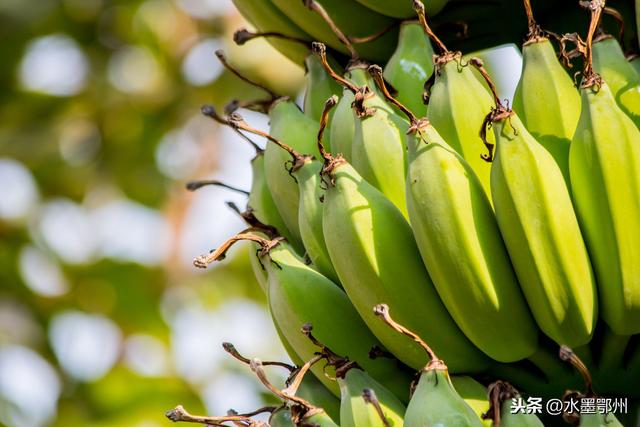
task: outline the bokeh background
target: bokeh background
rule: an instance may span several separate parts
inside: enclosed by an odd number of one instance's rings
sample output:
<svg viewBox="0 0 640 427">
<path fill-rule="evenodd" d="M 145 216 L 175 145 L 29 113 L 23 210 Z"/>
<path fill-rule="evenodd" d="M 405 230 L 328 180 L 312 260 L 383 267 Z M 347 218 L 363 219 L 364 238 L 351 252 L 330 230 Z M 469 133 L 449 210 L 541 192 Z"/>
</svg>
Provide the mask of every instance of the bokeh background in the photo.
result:
<svg viewBox="0 0 640 427">
<path fill-rule="evenodd" d="M 224 189 L 208 187 L 191 194 L 184 189 L 185 181 L 212 177 L 246 190 L 250 189 L 252 148 L 230 131 L 201 116 L 198 107 L 207 102 L 221 107 L 234 96 L 250 99 L 261 94 L 224 71 L 213 52 L 224 48 L 231 62 L 280 93 L 299 97 L 304 71 L 276 53 L 265 41 L 255 40 L 239 48 L 230 41 L 234 30 L 245 25 L 229 0 L 1 0 L 0 9 L 0 424 L 8 426 L 113 426 L 152 427 L 170 425 L 163 412 L 181 403 L 193 413 L 223 414 L 231 407 L 244 412 L 262 405 L 267 395 L 246 367 L 226 355 L 219 343 L 230 340 L 246 355 L 287 360 L 264 308 L 264 298 L 248 266 L 245 247 L 237 247 L 226 261 L 203 272 L 192 267 L 192 260 L 243 228 L 243 224 L 224 202 L 233 201 L 243 208 L 247 198 Z M 245 118 L 258 128 L 267 129 L 267 117 L 246 112 Z"/>
</svg>

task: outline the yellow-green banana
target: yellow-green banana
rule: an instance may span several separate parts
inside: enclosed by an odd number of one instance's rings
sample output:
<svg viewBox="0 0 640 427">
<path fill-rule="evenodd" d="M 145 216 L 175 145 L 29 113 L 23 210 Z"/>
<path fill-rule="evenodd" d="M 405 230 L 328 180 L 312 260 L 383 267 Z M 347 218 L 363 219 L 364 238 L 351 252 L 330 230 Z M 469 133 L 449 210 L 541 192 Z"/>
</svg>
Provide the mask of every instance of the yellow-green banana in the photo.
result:
<svg viewBox="0 0 640 427">
<path fill-rule="evenodd" d="M 334 23 L 346 36 L 355 37 L 366 37 L 380 32 L 390 27 L 395 21 L 391 18 L 377 13 L 359 4 L 354 0 L 322 0 L 318 1 Z M 332 48 L 346 54 L 350 53 L 343 43 L 336 35 L 331 27 L 321 15 L 310 9 L 304 4 L 311 5 L 311 0 L 271 0 L 292 21 L 309 34 L 316 40 L 323 41 Z M 390 31 L 380 37 L 370 42 L 359 44 L 358 52 L 365 58 L 382 61 L 389 57 L 393 51 L 397 38 L 397 31 Z"/>
<path fill-rule="evenodd" d="M 572 80 L 559 61 L 553 46 L 533 19 L 529 0 L 525 0 L 526 9 L 529 14 L 529 34 L 522 48 L 523 60 L 521 76 L 513 99 L 513 109 L 531 134 L 553 157 L 560 168 L 567 183 L 569 183 L 569 174 L 568 161 L 570 141 L 575 131 L 580 114 L 580 96 Z"/>
<path fill-rule="evenodd" d="M 406 182 L 409 217 L 420 253 L 443 303 L 460 328 L 474 344 L 493 359 L 503 362 L 511 362 L 526 358 L 536 351 L 538 332 L 523 297 L 498 228 L 490 202 L 474 172 L 465 160 L 446 143 L 427 119 L 419 119 L 399 103 L 411 122 L 408 141 L 408 170 Z M 371 70 L 380 86 L 393 103 L 393 98 L 385 91 L 380 68 L 372 65 Z"/>
<path fill-rule="evenodd" d="M 539 418 L 533 413 L 528 413 L 524 410 L 515 412 L 511 410 L 513 399 L 523 399 L 515 388 L 509 383 L 502 381 L 496 381 L 489 386 L 489 398 L 491 405 L 484 417 L 489 420 L 492 420 L 492 425 L 498 427 L 544 427 Z"/>
<path fill-rule="evenodd" d="M 306 86 L 304 98 L 304 113 L 316 121 L 319 121 L 325 100 L 333 95 L 337 95 L 341 93 L 341 87 L 326 72 L 319 60 L 317 56 L 310 53 L 305 60 L 306 76 Z"/>
<path fill-rule="evenodd" d="M 324 157 L 323 179 L 327 186 L 324 199 L 323 224 L 325 239 L 331 260 L 343 286 L 357 310 L 372 331 L 391 353 L 410 366 L 419 367 L 424 365 L 425 356 L 405 338 L 397 336 L 377 320 L 371 310 L 374 305 L 385 302 L 396 309 L 404 322 L 430 339 L 436 349 L 447 355 L 455 371 L 469 372 L 481 370 L 486 366 L 487 360 L 468 340 L 460 331 L 441 302 L 422 262 L 410 227 L 400 211 L 378 190 L 361 177 L 352 166 L 341 157 L 333 157 L 325 152 Z"/>
<path fill-rule="evenodd" d="M 490 405 L 487 393 L 487 388 L 480 383 L 469 376 L 453 375 L 450 378 L 455 390 L 474 411 L 480 418 L 489 410 Z M 485 427 L 490 427 L 492 423 L 488 420 L 483 420 L 482 422 Z"/>
<path fill-rule="evenodd" d="M 636 126 L 640 126 L 640 75 L 627 60 L 618 41 L 610 35 L 603 35 L 594 40 L 593 47 L 593 67 L 596 72 L 601 75 L 604 80 L 608 85 L 618 104 L 623 111 L 632 119 Z"/>
<path fill-rule="evenodd" d="M 594 27 L 587 38 L 587 56 L 581 89 L 582 110 L 577 129 L 571 144 L 569 164 L 572 190 L 576 210 L 597 278 L 601 316 L 614 332 L 621 335 L 640 333 L 640 221 L 640 143 L 640 132 L 633 122 L 617 105 L 609 85 L 593 71 L 590 61 L 590 50 Z M 597 9 L 592 15 L 601 13 Z"/>
<path fill-rule="evenodd" d="M 491 96 L 482 83 L 476 76 L 474 71 L 462 57 L 461 52 L 453 52 L 448 50 L 432 31 L 426 20 L 424 6 L 419 0 L 414 0 L 414 6 L 424 31 L 434 42 L 441 53 L 434 57 L 435 69 L 435 79 L 430 92 L 427 113 L 427 118 L 447 143 L 467 161 L 478 177 L 486 193 L 490 196 L 490 175 L 491 165 L 482 157 L 483 147 L 477 137 L 478 130 L 492 104 Z M 490 134 L 490 140 L 494 141 Z"/>
<path fill-rule="evenodd" d="M 578 346 L 588 343 L 591 339 L 597 318 L 598 301 L 592 269 L 569 192 L 560 168 L 552 157 L 526 129 L 517 114 L 502 105 L 486 72 L 476 60 L 472 60 L 484 75 L 493 91 L 496 106 L 487 117 L 484 126 L 492 126 L 497 147 L 491 170 L 491 188 L 497 220 L 523 291 L 535 319 L 542 331 L 558 343 Z M 481 134 L 487 133 L 483 127 Z"/>
<path fill-rule="evenodd" d="M 276 32 L 287 36 L 305 40 L 311 40 L 311 37 L 295 24 L 283 13 L 275 6 L 271 0 L 232 0 L 235 6 L 245 19 L 246 19 L 261 32 Z M 298 43 L 275 37 L 267 37 L 268 42 L 284 55 L 296 63 L 302 65 L 308 55 L 308 49 Z"/>
<path fill-rule="evenodd" d="M 457 392 L 452 384 L 446 363 L 437 357 L 435 352 L 417 335 L 391 318 L 389 314 L 389 307 L 381 303 L 374 308 L 375 315 L 380 317 L 394 331 L 410 338 L 416 343 L 420 344 L 421 350 L 428 354 L 429 362 L 421 369 L 418 383 L 413 392 L 404 417 L 404 427 L 444 426 L 471 427 L 482 427 L 482 423 L 479 417 Z"/>
<path fill-rule="evenodd" d="M 398 91 L 397 98 L 419 117 L 425 116 L 427 109 L 424 98 L 424 86 L 426 82 L 432 75 L 434 70 L 433 61 L 433 50 L 429 39 L 424 33 L 420 24 L 414 21 L 408 21 L 401 24 L 398 45 L 395 51 L 384 68 L 384 77 Z"/>
</svg>

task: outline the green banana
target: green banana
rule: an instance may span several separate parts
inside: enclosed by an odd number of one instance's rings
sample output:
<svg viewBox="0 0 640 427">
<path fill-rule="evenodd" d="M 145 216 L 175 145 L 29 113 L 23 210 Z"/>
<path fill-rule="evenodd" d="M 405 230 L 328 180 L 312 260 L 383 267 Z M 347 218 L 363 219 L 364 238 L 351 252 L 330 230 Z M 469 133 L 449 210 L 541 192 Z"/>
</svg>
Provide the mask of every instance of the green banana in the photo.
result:
<svg viewBox="0 0 640 427">
<path fill-rule="evenodd" d="M 544 333 L 560 344 L 567 343 L 574 346 L 579 346 L 590 342 L 597 318 L 597 295 L 592 269 L 569 192 L 560 168 L 552 157 L 525 128 L 517 114 L 503 106 L 487 73 L 478 61 L 472 60 L 486 79 L 494 94 L 495 107 L 487 117 L 485 124 L 493 128 L 497 147 L 491 173 L 491 186 L 497 221 L 523 291 L 536 321 Z M 481 133 L 486 144 L 490 146 L 484 135 L 486 131 L 483 126 Z"/>
<path fill-rule="evenodd" d="M 295 425 L 292 420 L 292 416 L 290 411 L 287 407 L 283 405 L 272 412 L 269 418 L 268 423 L 269 427 L 294 427 Z"/>
<path fill-rule="evenodd" d="M 306 86 L 304 98 L 304 113 L 318 122 L 322 113 L 322 109 L 325 100 L 331 96 L 340 94 L 341 90 L 340 86 L 325 72 L 324 68 L 315 55 L 309 54 L 305 60 L 306 75 Z"/>
<path fill-rule="evenodd" d="M 489 397 L 491 405 L 484 417 L 485 418 L 493 421 L 493 426 L 500 427 L 545 427 L 535 414 L 522 412 L 512 413 L 511 409 L 512 399 L 516 399 L 521 398 L 517 390 L 510 384 L 503 381 L 497 381 L 489 386 Z"/>
<path fill-rule="evenodd" d="M 295 24 L 283 13 L 275 6 L 271 0 L 233 0 L 234 4 L 243 17 L 259 30 L 263 32 L 277 32 L 287 36 L 304 40 L 311 40 L 311 37 Z M 300 44 L 275 37 L 268 37 L 267 41 L 281 53 L 293 61 L 298 64 L 303 64 L 308 54 L 308 50 Z"/>
<path fill-rule="evenodd" d="M 429 39 L 424 33 L 420 24 L 416 22 L 409 21 L 401 23 L 398 46 L 384 68 L 384 78 L 398 91 L 397 99 L 405 105 L 419 117 L 425 117 L 427 109 L 424 99 L 424 87 L 426 82 L 432 75 L 434 71 L 433 58 L 433 49 Z"/>
<path fill-rule="evenodd" d="M 345 159 L 350 161 L 353 138 L 354 138 L 356 117 L 352 107 L 355 97 L 354 93 L 348 88 L 344 88 L 342 95 L 336 107 L 332 117 L 329 132 L 330 135 L 329 144 L 332 153 L 343 155 Z M 361 87 L 366 85 L 370 82 L 366 68 L 360 63 L 350 65 L 345 74 L 345 78 L 356 86 Z"/>
<path fill-rule="evenodd" d="M 424 31 L 438 47 L 442 54 L 434 55 L 435 71 L 435 79 L 430 92 L 427 113 L 427 118 L 447 143 L 466 160 L 478 177 L 486 193 L 490 196 L 490 176 L 491 166 L 482 156 L 482 145 L 477 142 L 477 135 L 478 129 L 492 104 L 491 96 L 468 63 L 463 62 L 462 53 L 449 51 L 433 32 L 426 21 L 424 5 L 418 0 L 414 0 L 414 7 Z M 488 137 L 493 141 L 492 135 Z"/>
<path fill-rule="evenodd" d="M 640 126 L 640 75 L 627 60 L 618 41 L 610 35 L 604 35 L 595 40 L 593 44 L 593 67 L 596 72 L 601 75 L 604 80 L 608 85 L 620 108 L 632 119 L 636 126 Z"/>
<path fill-rule="evenodd" d="M 321 6 L 333 23 L 329 23 L 320 13 L 316 13 L 317 7 L 312 11 L 308 6 L 317 6 L 318 2 L 307 0 L 273 0 L 271 1 L 297 25 L 312 36 L 314 40 L 322 40 L 333 49 L 346 54 L 350 54 L 349 50 L 335 33 L 333 27 L 340 28 L 344 34 L 350 37 L 365 37 L 388 29 L 395 22 L 392 18 L 381 15 L 361 5 L 354 0 L 320 0 Z M 375 40 L 359 44 L 359 52 L 365 58 L 382 61 L 389 57 L 393 51 L 397 38 L 397 31 L 390 31 Z"/>
<path fill-rule="evenodd" d="M 450 377 L 452 383 L 456 391 L 480 418 L 489 410 L 490 405 L 487 394 L 487 388 L 469 376 L 463 376 L 455 375 Z M 488 420 L 483 420 L 482 422 L 485 427 L 490 427 L 492 423 Z"/>
<path fill-rule="evenodd" d="M 628 335 L 640 332 L 640 225 L 638 219 L 640 215 L 640 131 L 631 120 L 617 105 L 609 85 L 594 72 L 591 63 L 591 41 L 596 28 L 592 28 L 587 39 L 587 56 L 581 89 L 582 110 L 577 129 L 571 144 L 569 163 L 572 189 L 577 214 L 588 247 L 598 284 L 601 317 L 617 335 Z M 592 21 L 599 19 L 599 9 L 592 12 Z"/>
<path fill-rule="evenodd" d="M 389 307 L 384 304 L 379 304 L 374 309 L 375 315 L 381 318 L 393 331 L 398 332 L 410 338 L 420 346 L 429 355 L 429 362 L 422 368 L 418 382 L 407 408 L 404 418 L 404 427 L 444 426 L 471 427 L 482 427 L 482 422 L 474 411 L 456 391 L 451 381 L 446 363 L 437 357 L 435 352 L 417 335 L 395 321 L 389 316 Z"/>
<path fill-rule="evenodd" d="M 521 292 L 498 228 L 491 205 L 479 181 L 468 163 L 445 142 L 428 120 L 418 118 L 398 102 L 398 107 L 404 111 L 411 123 L 408 141 L 408 170 L 406 182 L 409 217 L 421 255 L 442 301 L 460 328 L 471 341 L 487 355 L 500 362 L 511 362 L 523 359 L 534 353 L 537 347 L 537 330 Z M 380 68 L 373 65 L 370 69 L 380 87 L 391 102 L 396 102 L 386 90 Z"/>
<path fill-rule="evenodd" d="M 307 375 L 303 379 L 297 392 L 298 396 L 310 402 L 314 405 L 323 409 L 331 418 L 336 424 L 340 419 L 340 400 L 335 397 L 316 377 Z"/>
<path fill-rule="evenodd" d="M 412 17 L 414 13 L 409 0 L 392 1 L 386 0 L 357 0 L 358 2 L 375 11 L 384 15 L 399 18 L 407 18 Z M 448 2 L 450 0 L 436 0 L 432 1 L 428 1 L 426 5 L 427 9 L 426 10 L 427 14 L 434 15 L 440 11 Z"/>
<path fill-rule="evenodd" d="M 370 183 L 379 190 L 406 216 L 405 187 L 405 150 L 406 132 L 409 124 L 395 112 L 373 89 L 374 85 L 358 87 L 343 78 L 339 77 L 330 67 L 326 59 L 326 48 L 323 44 L 314 42 L 311 47 L 331 75 L 354 94 L 353 108 L 356 115 L 353 140 L 351 148 L 351 162 L 355 169 Z"/>
<path fill-rule="evenodd" d="M 524 0 L 529 17 L 529 34 L 522 47 L 523 61 L 521 76 L 513 99 L 513 109 L 531 134 L 553 157 L 560 168 L 567 184 L 569 183 L 569 174 L 568 161 L 570 141 L 575 131 L 580 114 L 580 96 L 571 78 L 563 68 L 550 41 L 543 33 L 533 19 L 529 0 Z"/>
<path fill-rule="evenodd" d="M 629 62 L 637 73 L 640 75 L 640 56 L 636 55 L 627 60 L 629 61 Z"/>
<path fill-rule="evenodd" d="M 433 342 L 438 351 L 447 354 L 455 371 L 472 372 L 486 368 L 487 360 L 466 338 L 457 327 L 441 302 L 423 265 L 410 227 L 399 210 L 379 191 L 363 179 L 352 166 L 339 156 L 335 158 L 322 150 L 325 163 L 323 170 L 323 179 L 327 185 L 324 201 L 323 218 L 324 236 L 333 265 L 347 294 L 370 329 L 391 353 L 410 366 L 419 367 L 424 365 L 425 356 L 406 340 L 392 333 L 377 322 L 370 308 L 384 300 L 398 310 L 404 322 L 419 330 Z"/>
</svg>

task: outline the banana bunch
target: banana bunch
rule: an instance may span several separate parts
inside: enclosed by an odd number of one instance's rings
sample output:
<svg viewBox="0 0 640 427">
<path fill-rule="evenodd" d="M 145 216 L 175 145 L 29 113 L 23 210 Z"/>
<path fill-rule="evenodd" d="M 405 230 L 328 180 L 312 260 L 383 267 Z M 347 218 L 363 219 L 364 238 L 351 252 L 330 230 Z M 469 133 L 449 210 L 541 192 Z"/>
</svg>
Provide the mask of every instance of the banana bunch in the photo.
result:
<svg viewBox="0 0 640 427">
<path fill-rule="evenodd" d="M 194 262 L 199 268 L 223 259 L 231 246 L 248 241 L 252 268 L 265 294 L 276 331 L 295 366 L 244 358 L 229 344 L 224 349 L 248 365 L 281 405 L 259 411 L 269 413 L 268 425 L 373 426 L 553 426 L 565 420 L 575 425 L 635 425 L 630 416 L 608 409 L 589 414 L 567 409 L 560 415 L 513 410 L 514 402 L 534 398 L 576 401 L 595 398 L 594 387 L 606 397 L 629 399 L 628 412 L 638 411 L 640 365 L 640 61 L 625 56 L 620 41 L 606 32 L 601 14 L 621 15 L 598 0 L 574 1 L 573 12 L 590 16 L 586 37 L 545 30 L 534 17 L 534 10 L 548 21 L 548 2 L 523 0 L 516 23 L 524 34 L 522 72 L 511 104 L 499 97 L 496 84 L 480 59 L 448 48 L 447 28 L 431 16 L 455 16 L 465 2 L 352 0 L 233 0 L 259 32 L 236 32 L 236 42 L 264 36 L 285 54 L 304 63 L 308 74 L 302 106 L 244 77 L 218 52 L 218 57 L 232 73 L 264 90 L 266 99 L 233 101 L 220 113 L 209 105 L 202 112 L 222 125 L 231 127 L 257 148 L 246 209 L 236 208 L 248 227 Z M 197 418 L 178 408 L 168 415 L 172 420 L 252 426 L 259 424 L 256 413 Z M 269 116 L 269 132 L 256 131 L 240 114 L 242 107 L 262 112 Z M 263 371 L 270 364 L 291 370 L 284 387 L 273 386 Z M 248 134 L 268 140 L 262 151 Z M 208 184 L 232 186 L 212 181 L 191 183 L 190 190 Z M 576 57 L 580 73 L 566 72 Z M 586 391 L 574 392 L 581 382 L 586 381 Z"/>
</svg>

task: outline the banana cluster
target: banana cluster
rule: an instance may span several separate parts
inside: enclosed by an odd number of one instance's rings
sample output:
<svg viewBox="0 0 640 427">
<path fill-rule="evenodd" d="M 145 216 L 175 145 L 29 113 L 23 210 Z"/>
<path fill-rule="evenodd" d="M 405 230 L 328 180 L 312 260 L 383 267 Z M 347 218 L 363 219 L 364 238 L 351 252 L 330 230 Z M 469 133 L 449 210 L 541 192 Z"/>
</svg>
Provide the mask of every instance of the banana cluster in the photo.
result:
<svg viewBox="0 0 640 427">
<path fill-rule="evenodd" d="M 307 84 L 302 111 L 292 100 L 265 89 L 268 100 L 236 102 L 221 115 L 212 107 L 203 107 L 203 113 L 243 134 L 252 133 L 268 139 L 265 151 L 257 149 L 247 210 L 241 213 L 249 228 L 195 262 L 200 267 L 221 259 L 234 242 L 251 241 L 251 260 L 257 280 L 265 292 L 273 322 L 292 360 L 298 365 L 282 390 L 268 383 L 258 359 L 247 363 L 284 405 L 271 411 L 270 425 L 421 426 L 544 425 L 534 413 L 511 414 L 509 403 L 523 393 L 528 396 L 559 397 L 583 376 L 586 392 L 567 392 L 564 399 L 595 396 L 592 386 L 606 395 L 640 399 L 640 150 L 640 77 L 637 66 L 626 59 L 618 41 L 599 27 L 605 0 L 581 1 L 591 16 L 586 39 L 576 34 L 556 35 L 539 28 L 528 0 L 524 1 L 529 30 L 522 48 L 523 66 L 512 107 L 499 98 L 493 81 L 480 59 L 447 48 L 430 27 L 426 16 L 443 8 L 445 1 L 411 2 L 316 0 L 233 0 L 241 12 L 263 33 L 240 32 L 237 41 L 263 36 L 307 65 Z M 329 397 L 300 397 L 302 376 L 310 370 L 329 392 L 340 397 L 339 415 L 319 408 L 336 405 Z M 622 425 L 612 413 L 578 414 L 566 411 L 563 418 L 577 425 Z M 253 129 L 233 107 L 261 110 L 270 117 L 269 134 Z M 385 15 L 403 18 L 396 47 L 391 45 Z M 580 82 L 574 82 L 563 66 L 581 56 Z M 259 423 L 244 415 L 210 422 Z M 339 66 L 343 53 L 352 56 L 344 69 Z M 365 61 L 364 57 L 386 62 L 385 68 Z M 553 41 L 560 42 L 560 62 Z"/>
</svg>

